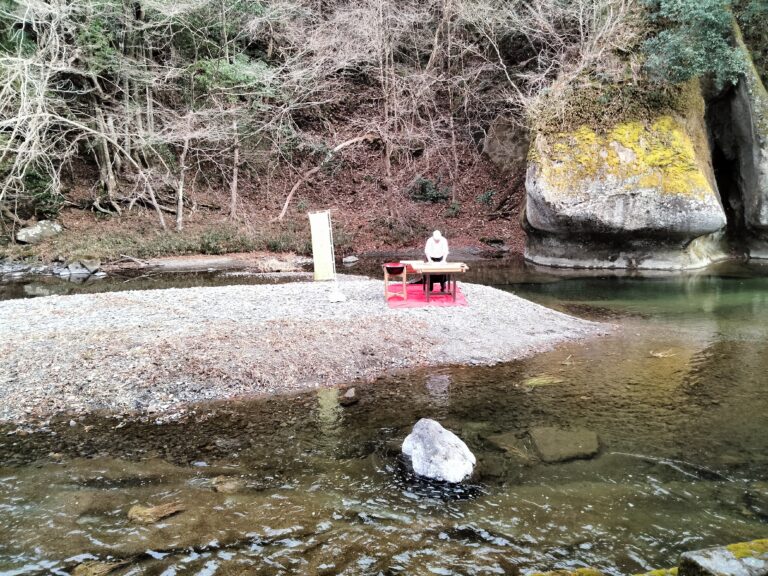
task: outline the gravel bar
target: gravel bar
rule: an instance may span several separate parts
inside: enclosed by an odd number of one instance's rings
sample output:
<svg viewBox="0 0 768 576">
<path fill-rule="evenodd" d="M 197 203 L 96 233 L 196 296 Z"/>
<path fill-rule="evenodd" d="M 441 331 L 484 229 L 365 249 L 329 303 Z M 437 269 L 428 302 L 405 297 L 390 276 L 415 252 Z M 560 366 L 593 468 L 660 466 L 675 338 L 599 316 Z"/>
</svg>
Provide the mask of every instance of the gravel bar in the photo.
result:
<svg viewBox="0 0 768 576">
<path fill-rule="evenodd" d="M 389 309 L 383 300 L 383 281 L 343 276 L 337 287 L 348 299 L 332 303 L 333 283 L 301 282 L 273 285 L 251 285 L 119 292 L 48 297 L 0 302 L 0 383 L 3 393 L 0 421 L 22 421 L 42 418 L 61 412 L 80 414 L 96 410 L 149 413 L 166 412 L 197 401 L 291 392 L 372 378 L 389 372 L 412 367 L 448 364 L 489 364 L 516 359 L 551 348 L 558 342 L 605 334 L 610 327 L 565 315 L 496 289 L 479 285 L 461 283 L 469 305 L 464 307 Z"/>
</svg>

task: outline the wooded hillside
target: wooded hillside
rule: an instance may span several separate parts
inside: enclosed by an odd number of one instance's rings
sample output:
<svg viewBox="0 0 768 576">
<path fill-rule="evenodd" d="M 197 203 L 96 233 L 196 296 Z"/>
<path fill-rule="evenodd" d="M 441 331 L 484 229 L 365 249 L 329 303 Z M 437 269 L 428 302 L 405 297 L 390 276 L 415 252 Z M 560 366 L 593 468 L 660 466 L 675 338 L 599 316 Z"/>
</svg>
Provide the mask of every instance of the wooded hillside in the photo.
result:
<svg viewBox="0 0 768 576">
<path fill-rule="evenodd" d="M 736 82 L 743 63 L 732 43 L 733 7 L 728 0 L 531 0 L 364 0 L 360 2 L 301 0 L 0 0 L 0 223 L 7 238 L 25 221 L 56 216 L 64 208 L 116 219 L 130 212 L 160 228 L 183 230 L 187 218 L 227 217 L 235 223 L 281 221 L 314 205 L 346 207 L 350 214 L 375 210 L 375 227 L 390 232 L 392 241 L 404 243 L 423 232 L 420 221 L 471 216 L 481 223 L 515 215 L 521 174 L 503 173 L 480 156 L 492 124 L 501 116 L 524 140 L 527 129 L 558 130 L 583 122 L 599 127 L 602 117 L 642 116 L 648 109 L 675 107 L 682 83 L 693 77 L 710 76 L 719 84 Z M 736 10 L 748 38 L 764 40 L 765 30 L 755 23 L 768 12 L 765 0 L 751 0 Z M 765 62 L 764 51 L 757 50 L 756 63 Z"/>
</svg>

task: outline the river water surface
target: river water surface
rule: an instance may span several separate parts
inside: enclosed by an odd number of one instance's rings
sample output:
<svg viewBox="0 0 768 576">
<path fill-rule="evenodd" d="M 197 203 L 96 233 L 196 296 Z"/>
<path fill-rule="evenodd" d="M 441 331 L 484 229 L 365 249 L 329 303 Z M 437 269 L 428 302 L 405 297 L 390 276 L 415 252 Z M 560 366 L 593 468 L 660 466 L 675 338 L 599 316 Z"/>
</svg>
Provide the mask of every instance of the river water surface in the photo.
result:
<svg viewBox="0 0 768 576">
<path fill-rule="evenodd" d="M 673 565 L 682 551 L 768 536 L 768 267 L 729 264 L 692 274 L 649 277 L 555 274 L 516 263 L 474 265 L 470 280 L 490 284 L 570 313 L 620 325 L 615 335 L 567 346 L 527 360 L 490 367 L 454 367 L 414 371 L 356 386 L 360 403 L 342 408 L 337 390 L 324 390 L 285 398 L 205 404 L 183 421 L 160 423 L 106 417 L 54 421 L 42 430 L 0 427 L 0 574 L 68 574 L 85 561 L 120 562 L 113 574 L 356 574 L 495 574 L 593 566 L 611 574 L 631 574 Z M 419 417 L 433 417 L 462 437 L 479 459 L 473 483 L 455 491 L 413 480 L 397 457 L 399 443 Z M 553 464 L 538 461 L 527 432 L 537 426 L 582 427 L 598 433 L 602 449 L 596 458 Z M 177 503 L 185 510 L 151 525 L 131 523 L 126 516 L 131 506 Z"/>
</svg>

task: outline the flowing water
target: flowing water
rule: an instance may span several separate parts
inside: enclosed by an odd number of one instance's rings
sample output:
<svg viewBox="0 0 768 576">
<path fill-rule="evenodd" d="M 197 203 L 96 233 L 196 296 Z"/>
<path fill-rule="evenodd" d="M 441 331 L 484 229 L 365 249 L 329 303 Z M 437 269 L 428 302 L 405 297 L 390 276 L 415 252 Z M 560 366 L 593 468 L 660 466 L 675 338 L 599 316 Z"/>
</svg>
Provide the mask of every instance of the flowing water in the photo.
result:
<svg viewBox="0 0 768 576">
<path fill-rule="evenodd" d="M 631 574 L 674 564 L 681 551 L 768 536 L 768 268 L 731 264 L 693 274 L 644 277 L 559 274 L 512 263 L 474 265 L 471 280 L 491 284 L 559 309 L 620 325 L 614 336 L 566 346 L 524 361 L 489 367 L 451 367 L 410 372 L 357 386 L 360 403 L 342 408 L 336 389 L 289 397 L 202 405 L 183 422 L 135 422 L 111 416 L 55 421 L 40 431 L 16 426 L 0 428 L 0 574 L 67 574 L 86 561 L 124 562 L 113 574 L 495 574 L 593 566 L 612 574 Z M 469 485 L 453 490 L 416 481 L 398 459 L 399 443 L 419 417 L 433 417 L 461 436 L 478 457 L 477 474 Z M 539 426 L 585 427 L 598 433 L 602 449 L 596 458 L 553 464 L 539 462 L 527 432 Z M 126 517 L 132 505 L 156 505 L 178 502 L 185 510 L 152 524 L 136 524 Z"/>
</svg>

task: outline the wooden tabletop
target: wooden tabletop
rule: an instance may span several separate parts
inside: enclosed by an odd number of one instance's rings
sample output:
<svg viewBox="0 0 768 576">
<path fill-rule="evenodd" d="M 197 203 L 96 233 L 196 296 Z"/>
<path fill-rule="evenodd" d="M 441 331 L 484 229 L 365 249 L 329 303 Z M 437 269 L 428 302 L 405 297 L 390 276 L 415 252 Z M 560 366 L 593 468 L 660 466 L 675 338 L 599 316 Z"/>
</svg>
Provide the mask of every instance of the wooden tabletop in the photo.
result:
<svg viewBox="0 0 768 576">
<path fill-rule="evenodd" d="M 401 261 L 401 263 L 409 265 L 418 273 L 462 273 L 470 268 L 463 262 L 434 262 L 412 261 Z"/>
</svg>

